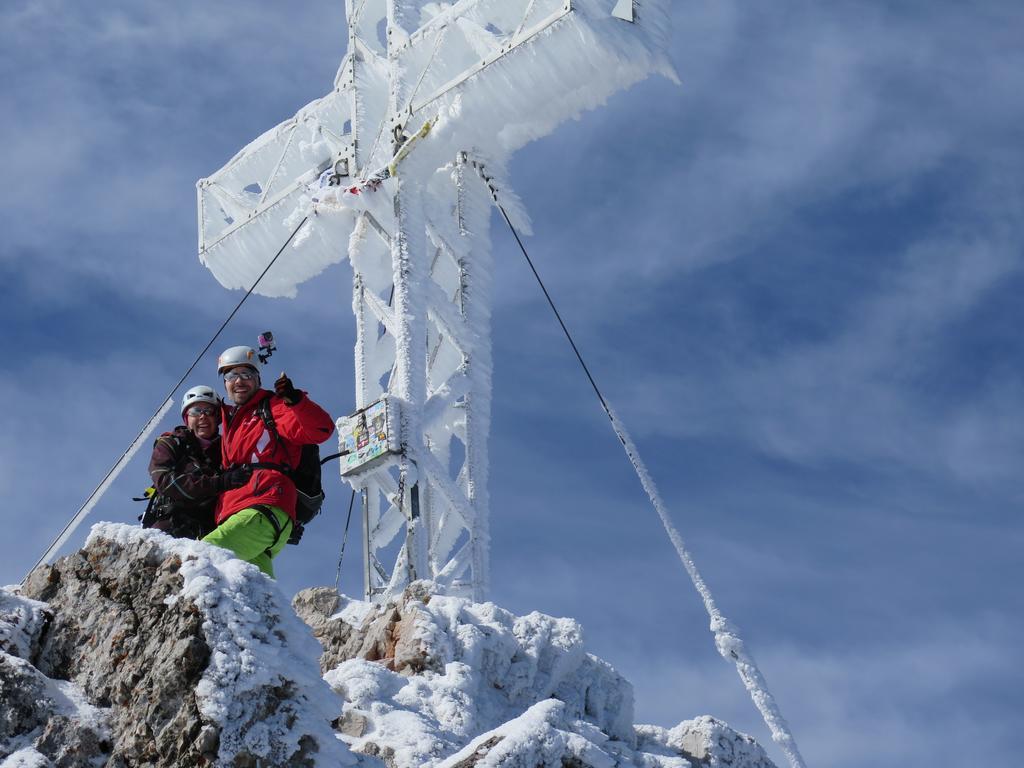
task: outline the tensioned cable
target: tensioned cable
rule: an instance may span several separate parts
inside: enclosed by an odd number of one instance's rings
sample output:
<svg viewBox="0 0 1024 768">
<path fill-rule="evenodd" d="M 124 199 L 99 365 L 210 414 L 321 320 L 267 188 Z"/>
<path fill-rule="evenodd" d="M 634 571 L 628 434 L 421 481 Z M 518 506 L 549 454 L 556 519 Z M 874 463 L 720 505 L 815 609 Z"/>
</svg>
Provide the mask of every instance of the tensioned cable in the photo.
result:
<svg viewBox="0 0 1024 768">
<path fill-rule="evenodd" d="M 682 538 L 672 521 L 650 474 L 629 434 L 601 392 L 511 220 L 498 198 L 496 188 L 490 178 L 486 176 L 480 163 L 471 160 L 473 166 L 489 190 L 493 201 L 505 220 L 596 395 L 661 521 L 683 565 L 700 595 L 710 618 L 710 628 L 714 635 L 717 650 L 726 660 L 734 663 L 743 683 L 764 720 L 774 741 L 782 749 L 793 768 L 807 768 L 796 743 L 754 659 L 746 649 L 737 627 L 721 614 L 712 596 Z"/>
<path fill-rule="evenodd" d="M 336 579 L 336 591 L 340 591 L 340 583 L 342 564 L 345 552 L 354 503 L 356 492 L 353 488 L 350 500 L 346 522 L 337 566 Z"/>
<path fill-rule="evenodd" d="M 308 215 L 303 218 L 218 329 L 187 370 L 173 387 L 157 410 L 121 456 L 115 463 L 39 560 L 33 565 L 33 570 L 41 564 L 50 560 L 88 514 L 134 455 L 145 440 L 153 431 L 171 407 L 176 391 L 192 372 L 261 281 L 308 219 Z"/>
</svg>

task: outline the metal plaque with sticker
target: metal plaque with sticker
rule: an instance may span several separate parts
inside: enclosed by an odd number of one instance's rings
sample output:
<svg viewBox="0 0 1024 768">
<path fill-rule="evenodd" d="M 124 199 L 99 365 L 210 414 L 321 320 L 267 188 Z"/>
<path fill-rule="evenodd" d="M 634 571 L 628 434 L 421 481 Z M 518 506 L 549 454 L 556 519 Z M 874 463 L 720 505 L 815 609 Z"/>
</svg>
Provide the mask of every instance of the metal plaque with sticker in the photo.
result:
<svg viewBox="0 0 1024 768">
<path fill-rule="evenodd" d="M 336 423 L 340 442 L 340 449 L 348 453 L 341 457 L 341 475 L 346 476 L 363 471 L 383 462 L 390 456 L 400 452 L 399 420 L 397 402 L 391 398 L 385 397 L 346 417 L 339 418 Z"/>
</svg>

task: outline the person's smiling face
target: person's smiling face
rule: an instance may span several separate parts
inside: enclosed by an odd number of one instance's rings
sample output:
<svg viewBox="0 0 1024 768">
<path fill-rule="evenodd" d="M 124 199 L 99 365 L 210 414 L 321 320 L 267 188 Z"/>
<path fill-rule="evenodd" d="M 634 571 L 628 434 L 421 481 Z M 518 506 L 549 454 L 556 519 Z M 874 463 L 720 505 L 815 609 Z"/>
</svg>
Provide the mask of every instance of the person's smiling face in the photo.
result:
<svg viewBox="0 0 1024 768">
<path fill-rule="evenodd" d="M 186 411 L 186 418 L 188 427 L 196 436 L 208 440 L 213 438 L 217 434 L 219 409 L 212 404 L 204 402 L 194 404 Z"/>
<path fill-rule="evenodd" d="M 258 372 L 253 366 L 243 365 L 238 365 L 224 372 L 224 380 L 226 392 L 235 405 L 240 406 L 246 403 L 260 387 L 260 380 Z"/>
</svg>

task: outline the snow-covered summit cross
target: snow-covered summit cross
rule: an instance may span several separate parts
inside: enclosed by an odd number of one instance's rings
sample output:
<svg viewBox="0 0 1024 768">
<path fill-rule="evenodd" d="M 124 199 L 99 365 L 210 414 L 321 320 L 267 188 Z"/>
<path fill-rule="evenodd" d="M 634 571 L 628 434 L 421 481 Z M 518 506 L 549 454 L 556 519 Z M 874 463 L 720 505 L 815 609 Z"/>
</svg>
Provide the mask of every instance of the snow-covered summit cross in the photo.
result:
<svg viewBox="0 0 1024 768">
<path fill-rule="evenodd" d="M 668 29 L 668 0 L 459 0 L 453 3 L 416 0 L 345 0 L 350 39 L 332 91 L 249 144 L 219 171 L 199 182 L 199 257 L 226 288 L 249 288 L 288 235 L 309 215 L 289 248 L 256 289 L 267 296 L 294 296 L 298 284 L 348 256 L 354 272 L 356 404 L 360 409 L 389 394 L 400 404 L 402 450 L 389 461 L 345 478 L 363 494 L 364 594 L 378 601 L 414 578 L 430 578 L 449 592 L 482 601 L 489 589 L 487 458 L 491 389 L 489 224 L 491 197 L 471 166 L 484 164 L 490 177 L 500 180 L 512 152 L 654 72 L 675 78 L 664 52 Z M 520 229 L 529 229 L 523 209 L 499 180 L 503 206 Z M 405 155 L 392 178 L 367 186 L 363 182 L 393 161 L 403 144 Z"/>
</svg>

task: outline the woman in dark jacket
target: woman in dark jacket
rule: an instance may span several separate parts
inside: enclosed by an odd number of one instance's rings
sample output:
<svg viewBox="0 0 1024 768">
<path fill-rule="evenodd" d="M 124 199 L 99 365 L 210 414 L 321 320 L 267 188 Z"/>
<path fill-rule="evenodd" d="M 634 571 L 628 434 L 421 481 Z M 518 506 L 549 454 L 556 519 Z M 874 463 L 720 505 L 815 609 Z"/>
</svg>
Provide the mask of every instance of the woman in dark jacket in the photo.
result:
<svg viewBox="0 0 1024 768">
<path fill-rule="evenodd" d="M 143 519 L 143 526 L 156 528 L 176 537 L 198 539 L 215 529 L 214 514 L 219 493 L 246 483 L 251 470 L 243 468 L 226 473 L 221 473 L 221 440 L 218 431 L 221 415 L 221 402 L 215 391 L 207 386 L 197 386 L 187 391 L 183 398 L 181 412 L 185 424 L 160 436 L 155 442 L 149 468 L 155 494 Z"/>
</svg>

